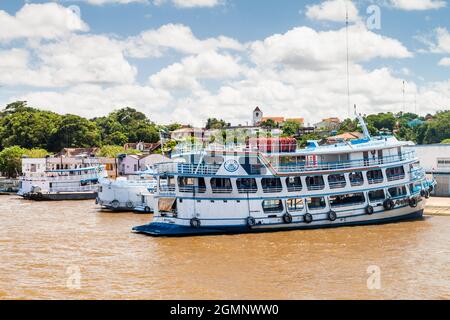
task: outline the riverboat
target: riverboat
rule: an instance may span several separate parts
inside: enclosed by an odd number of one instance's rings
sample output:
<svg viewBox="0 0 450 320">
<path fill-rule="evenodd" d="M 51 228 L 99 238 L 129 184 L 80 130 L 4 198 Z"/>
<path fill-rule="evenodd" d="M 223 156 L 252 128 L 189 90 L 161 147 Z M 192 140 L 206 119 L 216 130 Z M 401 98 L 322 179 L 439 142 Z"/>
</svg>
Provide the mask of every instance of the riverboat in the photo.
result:
<svg viewBox="0 0 450 320">
<path fill-rule="evenodd" d="M 362 117 L 358 116 L 364 135 L 363 139 L 338 142 L 331 145 L 321 145 L 316 141 L 309 141 L 306 149 L 298 149 L 294 140 L 268 138 L 260 139 L 248 139 L 242 145 L 181 146 L 171 156 L 185 159 L 184 163 L 161 164 L 156 166 L 157 181 L 165 181 L 164 185 L 158 183 L 155 193 L 155 211 L 152 223 L 132 228 L 135 232 L 155 236 L 185 236 L 213 234 L 260 232 L 376 224 L 422 218 L 427 199 L 436 183 L 427 179 L 415 153 L 409 148 L 413 143 L 399 140 L 392 136 L 371 137 Z"/>
</svg>

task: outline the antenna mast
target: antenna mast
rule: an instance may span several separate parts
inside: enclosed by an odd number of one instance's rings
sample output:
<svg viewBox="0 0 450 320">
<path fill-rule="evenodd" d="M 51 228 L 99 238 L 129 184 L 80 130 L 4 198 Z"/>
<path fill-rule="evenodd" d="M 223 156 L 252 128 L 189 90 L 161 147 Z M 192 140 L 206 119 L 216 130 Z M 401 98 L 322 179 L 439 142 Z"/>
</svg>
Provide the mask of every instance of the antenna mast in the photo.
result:
<svg viewBox="0 0 450 320">
<path fill-rule="evenodd" d="M 348 7 L 348 3 L 346 0 L 345 4 L 346 8 L 346 58 L 347 66 L 346 64 L 347 72 L 347 94 L 348 112 L 348 116 L 351 117 L 350 95 L 350 89 L 349 70 L 349 39 L 348 32 L 349 22 Z"/>
</svg>

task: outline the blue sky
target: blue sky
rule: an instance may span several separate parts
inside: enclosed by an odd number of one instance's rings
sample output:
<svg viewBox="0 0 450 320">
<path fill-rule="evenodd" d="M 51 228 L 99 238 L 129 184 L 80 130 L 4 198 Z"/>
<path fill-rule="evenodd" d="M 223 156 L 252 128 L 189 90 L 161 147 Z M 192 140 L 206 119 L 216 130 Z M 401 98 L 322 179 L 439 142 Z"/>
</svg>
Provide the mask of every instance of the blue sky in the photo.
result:
<svg viewBox="0 0 450 320">
<path fill-rule="evenodd" d="M 362 113 L 403 110 L 402 81 L 406 81 L 406 111 L 433 112 L 450 106 L 450 39 L 449 4 L 442 0 L 363 0 L 357 1 L 335 0 L 324 1 L 190 0 L 114 0 L 42 1 L 0 0 L 0 21 L 5 28 L 0 34 L 0 103 L 4 105 L 16 99 L 26 99 L 30 104 L 63 113 L 74 113 L 89 117 L 102 115 L 125 105 L 136 107 L 157 122 L 168 123 L 174 121 L 201 124 L 209 117 L 219 117 L 236 124 L 249 121 L 252 108 L 259 104 L 266 115 L 299 116 L 312 123 L 326 116 L 346 117 L 347 107 L 345 68 L 345 7 L 349 10 L 351 23 L 349 31 L 351 104 L 357 103 Z M 380 11 L 380 29 L 368 28 L 366 9 L 375 4 Z"/>
</svg>

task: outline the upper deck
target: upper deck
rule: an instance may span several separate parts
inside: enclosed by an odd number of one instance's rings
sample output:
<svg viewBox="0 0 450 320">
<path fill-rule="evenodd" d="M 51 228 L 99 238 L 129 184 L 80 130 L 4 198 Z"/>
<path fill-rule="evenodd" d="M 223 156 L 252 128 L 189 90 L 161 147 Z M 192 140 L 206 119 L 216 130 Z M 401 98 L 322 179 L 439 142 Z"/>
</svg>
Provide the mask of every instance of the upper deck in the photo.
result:
<svg viewBox="0 0 450 320">
<path fill-rule="evenodd" d="M 211 145 L 207 146 L 191 145 L 182 145 L 173 156 L 184 158 L 185 163 L 164 163 L 156 165 L 156 173 L 160 175 L 223 175 L 227 176 L 234 175 L 268 175 L 279 176 L 338 172 L 356 170 L 365 170 L 375 167 L 381 167 L 418 161 L 415 152 L 408 149 L 406 152 L 404 147 L 413 143 L 400 141 L 393 137 L 358 140 L 353 142 L 322 146 L 311 144 L 306 149 L 298 149 L 293 152 L 277 152 L 271 145 L 271 152 L 263 152 L 260 145 L 257 150 L 252 149 L 245 145 Z"/>
</svg>

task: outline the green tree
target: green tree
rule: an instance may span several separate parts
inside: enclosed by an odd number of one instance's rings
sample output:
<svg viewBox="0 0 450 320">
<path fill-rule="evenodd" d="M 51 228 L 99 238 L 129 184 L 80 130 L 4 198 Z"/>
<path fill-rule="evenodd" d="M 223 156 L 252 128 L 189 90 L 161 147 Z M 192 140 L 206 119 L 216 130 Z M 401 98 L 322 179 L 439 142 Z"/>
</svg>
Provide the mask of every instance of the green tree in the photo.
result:
<svg viewBox="0 0 450 320">
<path fill-rule="evenodd" d="M 261 122 L 260 126 L 263 128 L 269 129 L 273 129 L 278 127 L 278 124 L 272 119 L 268 119 L 266 120 L 262 122 Z"/>
<path fill-rule="evenodd" d="M 291 137 L 297 134 L 301 126 L 297 121 L 289 120 L 285 122 L 282 127 L 283 135 L 284 136 Z"/>
<path fill-rule="evenodd" d="M 57 128 L 55 133 L 52 138 L 51 150 L 59 150 L 65 147 L 92 147 L 101 145 L 100 133 L 98 128 L 94 122 L 75 115 L 64 115 Z"/>
<path fill-rule="evenodd" d="M 229 126 L 224 120 L 220 119 L 221 120 L 214 118 L 208 118 L 207 121 L 205 128 L 209 130 L 212 129 L 222 129 L 227 127 L 228 126 Z"/>
</svg>

